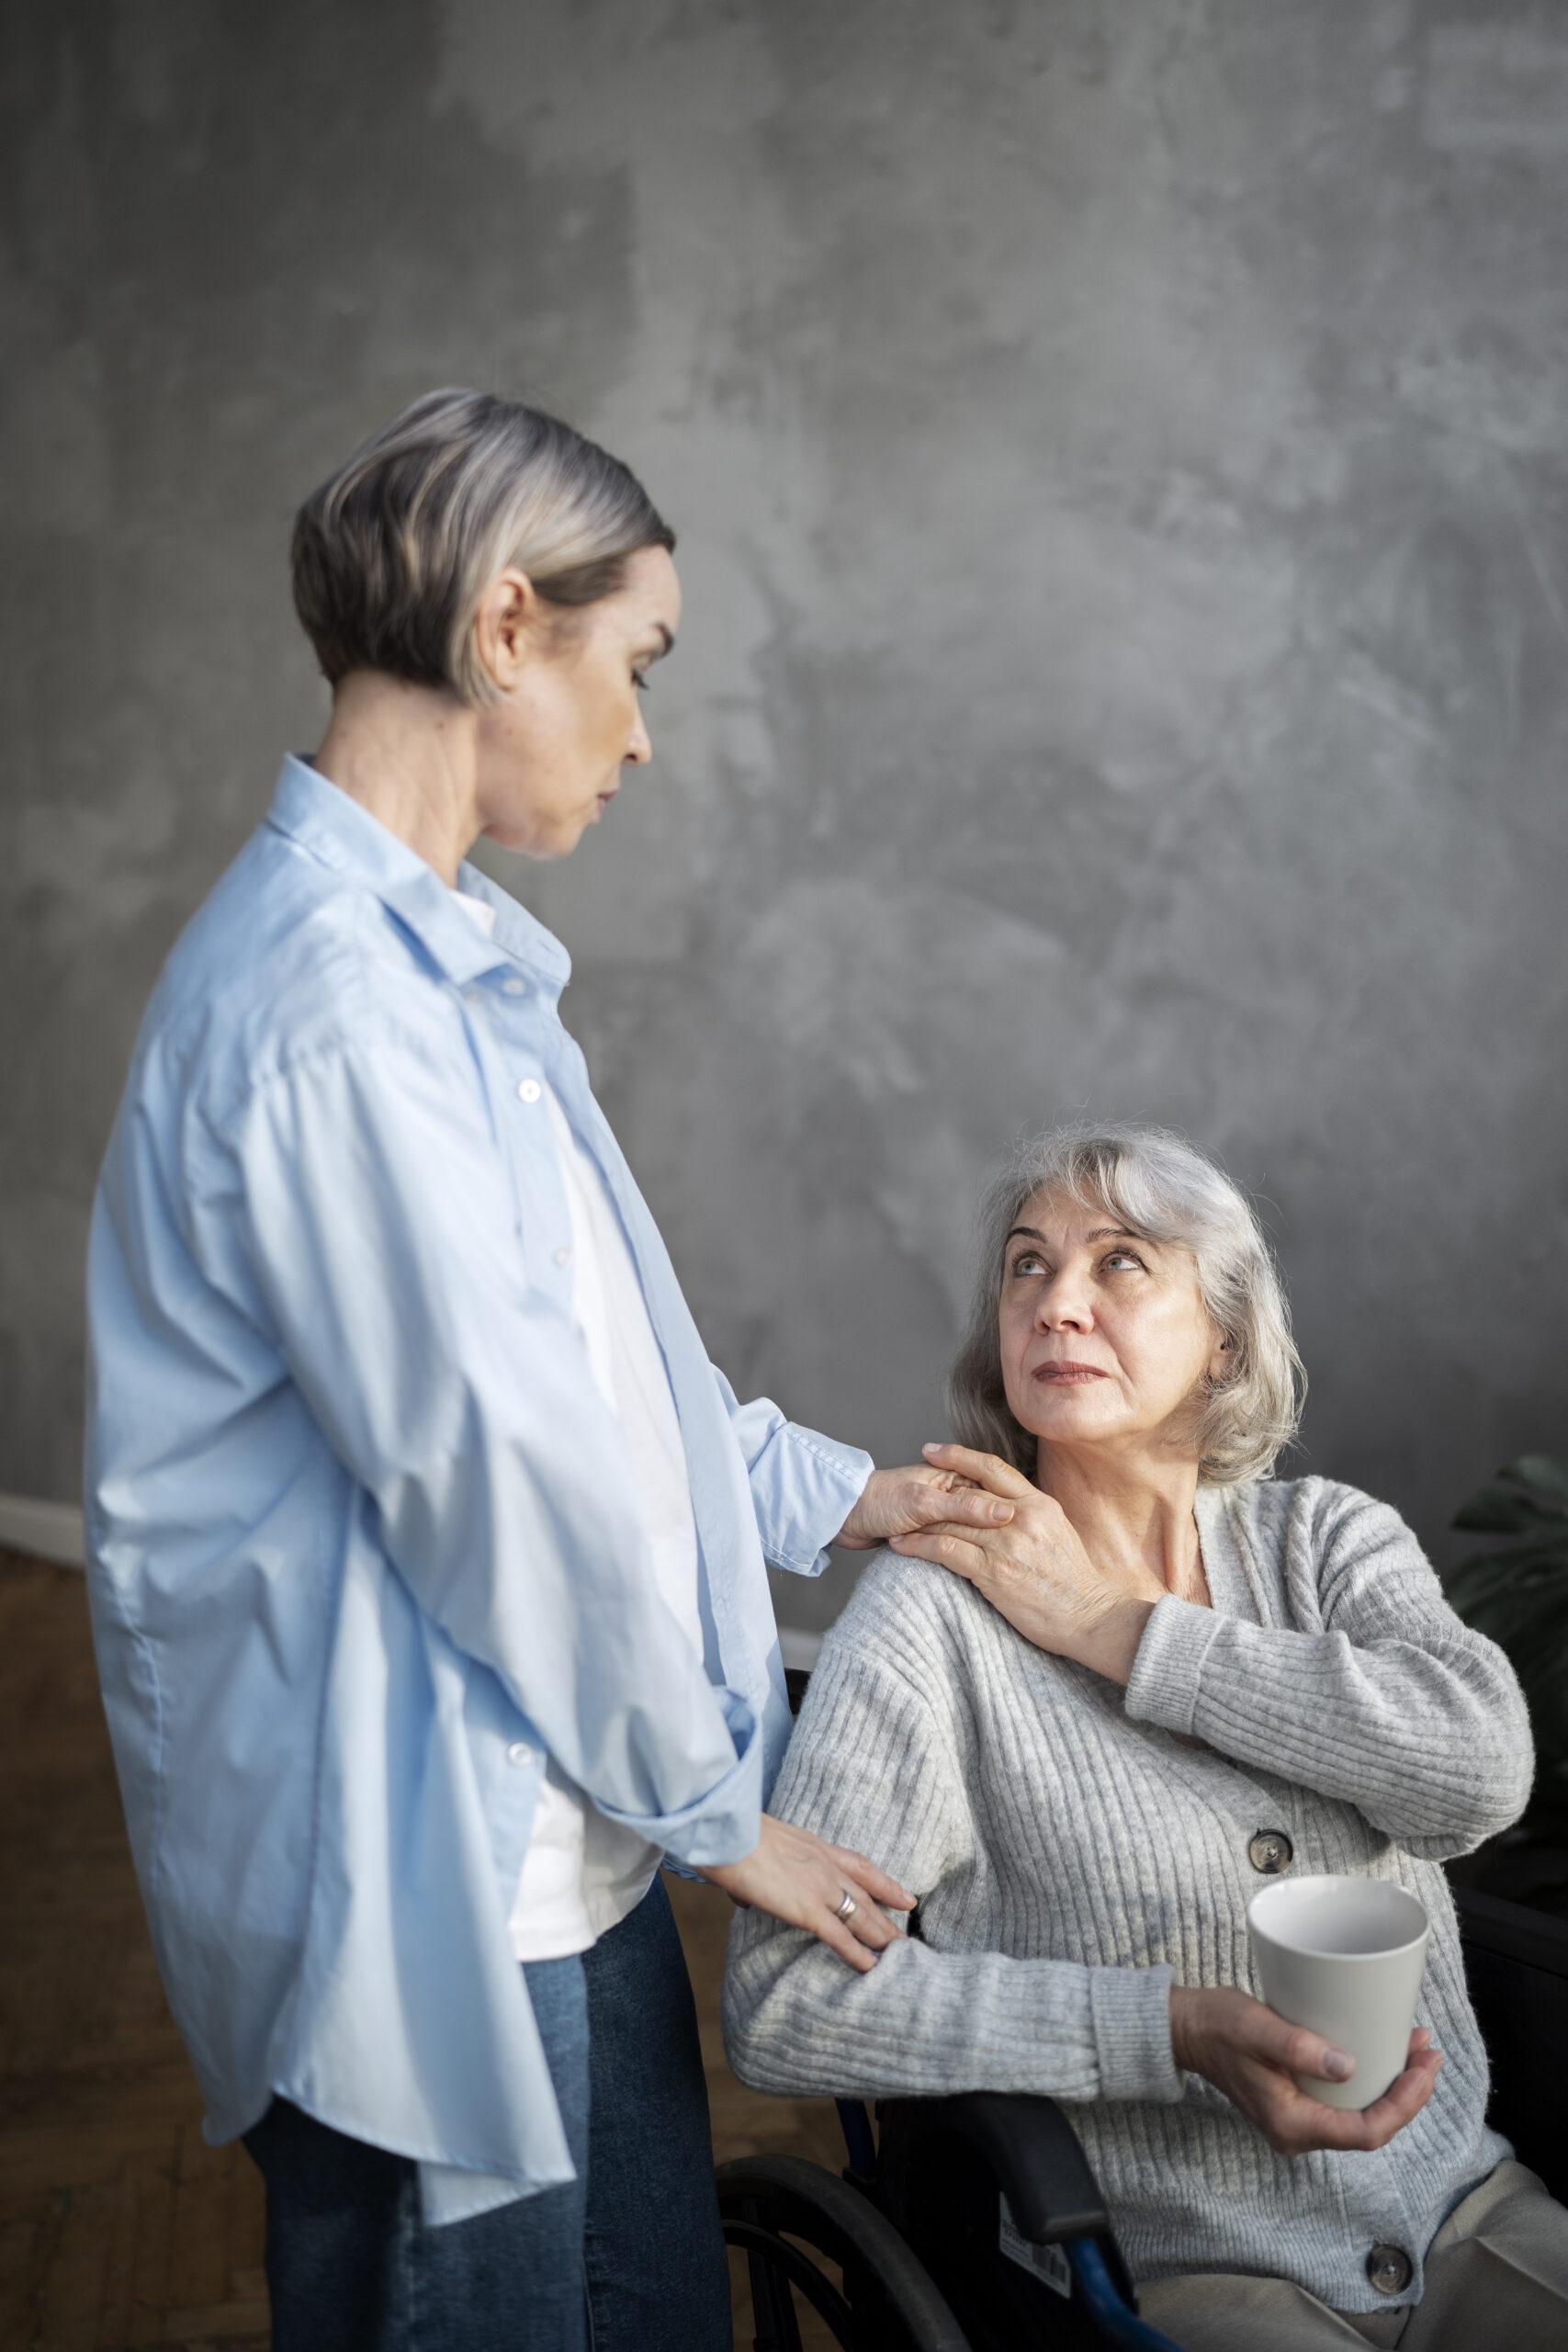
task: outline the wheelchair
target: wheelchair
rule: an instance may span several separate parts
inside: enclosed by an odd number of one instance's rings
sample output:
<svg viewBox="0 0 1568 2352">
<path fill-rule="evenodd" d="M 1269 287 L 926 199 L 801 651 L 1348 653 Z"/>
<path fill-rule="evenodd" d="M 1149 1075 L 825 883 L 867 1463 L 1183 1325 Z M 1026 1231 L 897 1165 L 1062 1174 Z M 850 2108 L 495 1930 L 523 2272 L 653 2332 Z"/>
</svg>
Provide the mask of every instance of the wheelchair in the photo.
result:
<svg viewBox="0 0 1568 2352">
<path fill-rule="evenodd" d="M 815 2309 L 842 2352 L 1076 2352 L 1075 2347 L 1125 2347 L 1125 2352 L 1180 2352 L 1170 2338 L 1144 2322 L 1098 2187 L 1066 2116 L 1049 2098 L 974 2092 L 942 2098 L 878 2101 L 876 2132 L 861 2100 L 837 2101 L 849 2159 L 840 2177 L 797 2156 L 761 2154 L 720 2165 L 716 2177 L 726 2239 L 748 2257 L 757 2352 L 802 2352 L 797 2298 Z M 1455 1889 L 1470 1989 L 1494 2069 L 1490 2121 L 1559 2200 L 1568 2204 L 1568 1922 L 1459 1884 Z"/>
</svg>

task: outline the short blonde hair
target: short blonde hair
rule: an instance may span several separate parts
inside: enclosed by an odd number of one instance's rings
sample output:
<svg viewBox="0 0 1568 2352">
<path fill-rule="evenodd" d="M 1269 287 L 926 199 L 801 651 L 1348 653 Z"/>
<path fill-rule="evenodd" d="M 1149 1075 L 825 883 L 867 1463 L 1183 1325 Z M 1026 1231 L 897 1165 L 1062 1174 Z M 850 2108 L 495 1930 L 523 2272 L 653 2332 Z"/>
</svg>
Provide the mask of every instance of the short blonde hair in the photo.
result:
<svg viewBox="0 0 1568 2352">
<path fill-rule="evenodd" d="M 295 521 L 291 554 L 295 605 L 330 684 L 356 669 L 378 670 L 413 683 L 446 688 L 469 705 L 491 699 L 491 690 L 477 658 L 473 625 L 482 594 L 499 571 L 514 565 L 551 605 L 581 607 L 616 591 L 629 555 L 649 545 L 674 548 L 674 536 L 627 467 L 554 417 L 497 396 L 445 389 L 418 398 L 373 435 L 302 504 Z"/>
<path fill-rule="evenodd" d="M 959 1442 L 1002 1457 L 1032 1477 L 1037 1440 L 1015 1418 L 1007 1403 L 999 1351 L 998 1312 L 1007 1240 L 1027 1202 L 1043 1193 L 1105 1210 L 1134 1233 L 1191 1251 L 1202 1304 L 1232 1351 L 1232 1369 L 1208 1389 L 1198 1430 L 1201 1482 L 1228 1485 L 1269 1476 L 1279 1453 L 1297 1434 L 1306 1377 L 1292 1339 L 1283 1286 L 1258 1216 L 1239 1190 L 1214 1162 L 1174 1133 L 1153 1126 L 1079 1124 L 1054 1128 L 1022 1147 L 989 1190 L 982 1211 L 980 1252 L 970 1317 L 946 1387 L 953 1424 Z"/>
</svg>

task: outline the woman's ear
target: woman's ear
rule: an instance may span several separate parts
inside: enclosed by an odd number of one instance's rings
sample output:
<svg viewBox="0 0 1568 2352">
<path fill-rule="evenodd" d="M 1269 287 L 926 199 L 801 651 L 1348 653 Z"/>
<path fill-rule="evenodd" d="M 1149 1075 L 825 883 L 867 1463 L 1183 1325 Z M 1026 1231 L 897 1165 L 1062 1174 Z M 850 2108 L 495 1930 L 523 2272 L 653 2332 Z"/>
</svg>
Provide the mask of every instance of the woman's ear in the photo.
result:
<svg viewBox="0 0 1568 2352">
<path fill-rule="evenodd" d="M 543 618 L 542 601 L 528 576 L 510 567 L 496 574 L 482 595 L 473 623 L 476 651 L 481 671 L 501 694 L 513 690 L 534 654 Z"/>
<path fill-rule="evenodd" d="M 1210 1358 L 1206 1371 L 1207 1385 L 1212 1388 L 1225 1385 L 1235 1374 L 1237 1364 L 1237 1351 L 1230 1335 L 1221 1334 L 1215 1348 Z"/>
</svg>

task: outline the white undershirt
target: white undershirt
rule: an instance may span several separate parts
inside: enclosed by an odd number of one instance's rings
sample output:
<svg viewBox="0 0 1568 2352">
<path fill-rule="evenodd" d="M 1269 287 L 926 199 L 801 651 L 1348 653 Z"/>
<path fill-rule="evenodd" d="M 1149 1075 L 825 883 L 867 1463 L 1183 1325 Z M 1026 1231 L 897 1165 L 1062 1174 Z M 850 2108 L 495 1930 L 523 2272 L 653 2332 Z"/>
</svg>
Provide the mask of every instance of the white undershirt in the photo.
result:
<svg viewBox="0 0 1568 2352">
<path fill-rule="evenodd" d="M 547 1087 L 543 1097 L 557 1149 L 571 1226 L 572 1310 L 600 1395 L 621 1428 L 658 1590 L 701 1658 L 704 1649 L 696 1536 L 684 1451 L 670 1382 L 622 1225 L 598 1168 L 578 1142 L 554 1093 Z M 510 1923 L 513 1951 L 519 1961 L 560 1957 L 585 1950 L 639 1904 L 659 1867 L 661 1850 L 604 1817 L 552 1761 L 547 1762 Z M 495 911 L 484 901 L 455 894 L 468 917 L 489 936 Z"/>
</svg>

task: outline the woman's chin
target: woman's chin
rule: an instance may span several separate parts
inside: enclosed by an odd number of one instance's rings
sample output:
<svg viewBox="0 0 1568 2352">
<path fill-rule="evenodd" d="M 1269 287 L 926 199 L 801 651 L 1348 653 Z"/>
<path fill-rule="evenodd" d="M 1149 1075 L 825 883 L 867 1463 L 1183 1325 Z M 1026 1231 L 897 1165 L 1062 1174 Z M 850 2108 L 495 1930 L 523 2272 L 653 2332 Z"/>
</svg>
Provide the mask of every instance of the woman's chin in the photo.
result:
<svg viewBox="0 0 1568 2352">
<path fill-rule="evenodd" d="M 598 821 L 596 813 L 579 821 L 512 827 L 494 826 L 487 829 L 483 837 L 508 852 L 538 862 L 550 862 L 569 856 L 578 846 L 590 821 Z"/>
<path fill-rule="evenodd" d="M 1114 1434 L 1101 1399 L 1092 1398 L 1080 1389 L 1064 1390 L 1033 1394 L 1027 1401 L 1026 1413 L 1014 1415 L 1027 1430 L 1046 1444 L 1090 1443 Z"/>
</svg>

